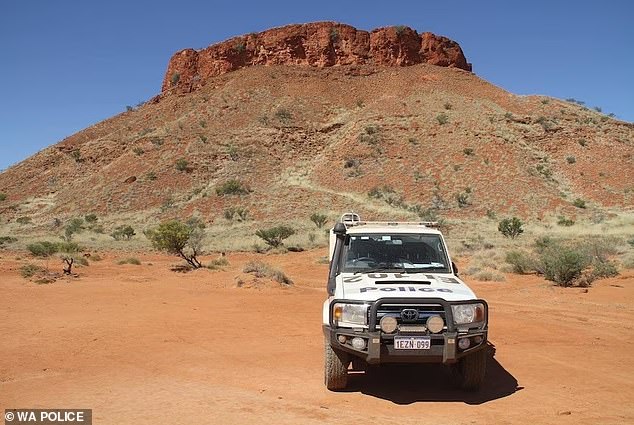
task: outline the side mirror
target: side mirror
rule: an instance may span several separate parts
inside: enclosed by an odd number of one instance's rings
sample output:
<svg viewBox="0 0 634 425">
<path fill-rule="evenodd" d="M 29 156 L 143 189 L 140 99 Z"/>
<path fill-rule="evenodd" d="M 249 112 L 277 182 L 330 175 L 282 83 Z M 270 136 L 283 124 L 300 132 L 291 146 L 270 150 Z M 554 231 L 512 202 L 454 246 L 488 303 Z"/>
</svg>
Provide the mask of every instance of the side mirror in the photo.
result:
<svg viewBox="0 0 634 425">
<path fill-rule="evenodd" d="M 453 272 L 457 277 L 459 274 L 459 273 L 457 265 L 452 261 L 452 266 Z"/>
</svg>

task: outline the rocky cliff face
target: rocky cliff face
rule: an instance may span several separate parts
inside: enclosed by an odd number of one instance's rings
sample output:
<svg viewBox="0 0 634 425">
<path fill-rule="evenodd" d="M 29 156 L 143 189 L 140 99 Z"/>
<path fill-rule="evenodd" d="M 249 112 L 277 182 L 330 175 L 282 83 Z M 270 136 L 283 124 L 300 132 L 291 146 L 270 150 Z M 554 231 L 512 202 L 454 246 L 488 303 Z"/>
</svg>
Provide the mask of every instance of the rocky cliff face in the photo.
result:
<svg viewBox="0 0 634 425">
<path fill-rule="evenodd" d="M 171 58 L 162 85 L 162 92 L 174 92 L 185 93 L 193 91 L 205 84 L 207 78 L 233 71 L 246 66 L 259 65 L 301 65 L 317 67 L 326 67 L 340 65 L 358 65 L 362 64 L 392 66 L 406 66 L 425 63 L 471 71 L 471 67 L 458 44 L 450 39 L 427 32 L 419 35 L 415 30 L 403 26 L 379 28 L 370 32 L 358 30 L 352 26 L 330 22 L 291 25 L 233 38 L 201 50 L 187 49 L 179 51 Z"/>
</svg>

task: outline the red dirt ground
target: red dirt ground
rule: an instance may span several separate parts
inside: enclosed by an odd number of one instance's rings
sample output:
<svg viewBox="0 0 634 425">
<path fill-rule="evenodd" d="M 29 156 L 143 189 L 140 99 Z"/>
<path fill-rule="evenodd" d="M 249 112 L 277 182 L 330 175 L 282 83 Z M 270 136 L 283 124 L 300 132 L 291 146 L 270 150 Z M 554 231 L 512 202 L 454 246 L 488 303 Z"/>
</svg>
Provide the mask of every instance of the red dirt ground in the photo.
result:
<svg viewBox="0 0 634 425">
<path fill-rule="evenodd" d="M 485 388 L 475 395 L 453 390 L 442 367 L 392 368 L 377 375 L 353 377 L 350 391 L 339 393 L 326 391 L 322 381 L 321 307 L 326 266 L 316 261 L 326 254 L 325 250 L 283 255 L 230 254 L 226 271 L 201 270 L 186 274 L 168 271 L 175 259 L 157 255 L 139 255 L 143 265 L 115 265 L 120 254 L 107 254 L 104 260 L 78 270 L 80 277 L 39 286 L 20 277 L 16 254 L 4 252 L 0 261 L 0 409 L 32 407 L 61 408 L 93 408 L 95 424 L 243 424 L 401 423 L 468 424 L 476 423 L 587 424 L 621 424 L 634 422 L 634 275 L 631 271 L 616 278 L 599 281 L 590 290 L 556 288 L 536 276 L 507 275 L 507 283 L 472 282 L 473 289 L 490 303 L 490 338 L 497 351 L 490 363 Z M 269 283 L 260 289 L 235 287 L 234 279 L 246 261 L 256 258 L 280 267 L 296 282 L 293 288 L 281 288 Z"/>
</svg>

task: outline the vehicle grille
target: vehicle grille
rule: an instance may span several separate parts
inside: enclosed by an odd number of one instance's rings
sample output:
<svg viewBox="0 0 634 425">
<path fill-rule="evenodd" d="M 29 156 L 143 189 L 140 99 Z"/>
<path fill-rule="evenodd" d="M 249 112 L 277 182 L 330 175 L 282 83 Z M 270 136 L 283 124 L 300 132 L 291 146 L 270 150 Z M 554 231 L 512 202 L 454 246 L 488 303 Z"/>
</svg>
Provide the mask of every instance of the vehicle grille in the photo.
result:
<svg viewBox="0 0 634 425">
<path fill-rule="evenodd" d="M 446 322 L 445 310 L 442 305 L 438 304 L 383 304 L 378 307 L 377 313 L 376 324 L 378 329 L 381 318 L 388 315 L 396 318 L 399 325 L 424 325 L 429 317 L 434 315 L 438 315 Z M 418 313 L 416 319 L 406 320 L 402 319 L 402 310 L 414 310 Z"/>
</svg>

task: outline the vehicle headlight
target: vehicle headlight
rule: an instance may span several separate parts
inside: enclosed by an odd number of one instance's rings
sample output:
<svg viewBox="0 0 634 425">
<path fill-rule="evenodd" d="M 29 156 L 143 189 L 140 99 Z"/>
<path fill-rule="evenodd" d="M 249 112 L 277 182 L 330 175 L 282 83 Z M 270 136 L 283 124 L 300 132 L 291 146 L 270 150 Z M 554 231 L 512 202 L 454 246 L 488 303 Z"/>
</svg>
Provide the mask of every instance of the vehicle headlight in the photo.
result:
<svg viewBox="0 0 634 425">
<path fill-rule="evenodd" d="M 459 325 L 464 324 L 475 323 L 484 321 L 485 311 L 484 305 L 481 303 L 474 304 L 468 304 L 452 305 L 452 311 L 454 323 Z"/>
<path fill-rule="evenodd" d="M 367 325 L 367 316 L 368 304 L 354 304 L 336 303 L 333 307 L 333 319 L 338 324 L 361 325 Z"/>
</svg>

